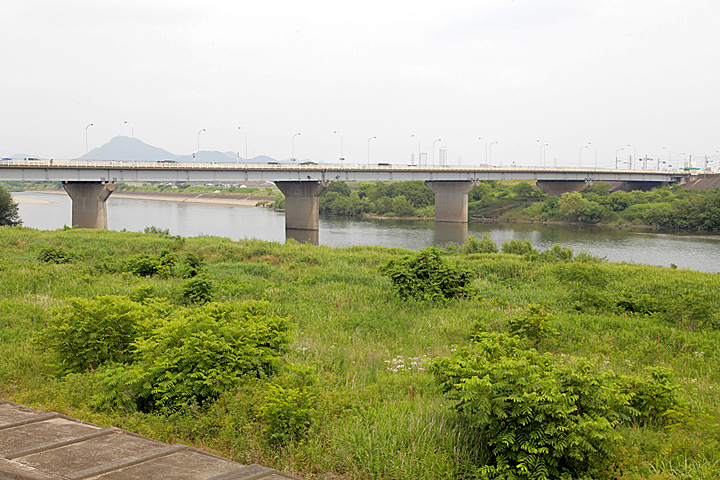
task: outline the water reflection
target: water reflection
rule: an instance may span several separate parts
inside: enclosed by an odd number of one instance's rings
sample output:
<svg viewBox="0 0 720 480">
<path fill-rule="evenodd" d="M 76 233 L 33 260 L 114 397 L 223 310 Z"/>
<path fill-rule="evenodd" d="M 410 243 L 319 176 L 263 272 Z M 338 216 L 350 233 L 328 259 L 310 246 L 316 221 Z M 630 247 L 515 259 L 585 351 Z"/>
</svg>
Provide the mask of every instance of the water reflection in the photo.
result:
<svg viewBox="0 0 720 480">
<path fill-rule="evenodd" d="M 468 236 L 468 223 L 435 222 L 435 231 L 433 244 L 438 245 L 444 245 L 450 243 L 454 243 L 460 245 L 464 244 L 467 240 Z"/>
</svg>

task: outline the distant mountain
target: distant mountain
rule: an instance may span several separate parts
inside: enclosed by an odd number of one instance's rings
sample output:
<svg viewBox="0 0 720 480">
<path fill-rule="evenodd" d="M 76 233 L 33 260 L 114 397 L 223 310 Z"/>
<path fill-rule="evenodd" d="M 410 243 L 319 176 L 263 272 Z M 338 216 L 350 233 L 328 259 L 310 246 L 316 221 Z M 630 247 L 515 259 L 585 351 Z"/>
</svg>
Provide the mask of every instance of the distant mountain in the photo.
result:
<svg viewBox="0 0 720 480">
<path fill-rule="evenodd" d="M 259 164 L 276 163 L 289 164 L 293 163 L 289 159 L 279 160 L 263 155 L 248 159 L 238 157 L 236 152 L 202 151 L 187 155 L 177 155 L 165 150 L 148 144 L 136 138 L 132 139 L 125 136 L 118 136 L 113 138 L 107 143 L 90 151 L 87 155 L 83 155 L 75 160 L 106 161 L 127 161 L 152 162 L 163 160 L 172 160 L 182 163 L 191 163 L 195 162 L 202 163 L 242 163 Z M 22 159 L 33 155 L 21 154 L 15 154 L 8 158 Z M 310 160 L 306 159 L 296 159 L 298 164 Z"/>
<path fill-rule="evenodd" d="M 86 160 L 109 160 L 130 161 L 132 160 L 145 162 L 163 160 L 175 160 L 177 155 L 160 148 L 149 145 L 136 138 L 132 139 L 129 137 L 120 136 L 112 138 L 109 142 L 102 146 L 94 149 L 79 159 Z"/>
</svg>

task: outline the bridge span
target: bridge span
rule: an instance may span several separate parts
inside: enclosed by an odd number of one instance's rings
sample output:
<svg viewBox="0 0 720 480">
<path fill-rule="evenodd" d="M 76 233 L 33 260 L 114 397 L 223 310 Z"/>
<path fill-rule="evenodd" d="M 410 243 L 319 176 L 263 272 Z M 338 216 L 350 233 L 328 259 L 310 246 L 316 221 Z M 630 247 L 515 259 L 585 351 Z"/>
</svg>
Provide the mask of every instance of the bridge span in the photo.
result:
<svg viewBox="0 0 720 480">
<path fill-rule="evenodd" d="M 683 183 L 687 174 L 675 171 L 578 168 L 496 167 L 464 166 L 414 166 L 383 164 L 363 165 L 291 164 L 226 164 L 155 162 L 39 160 L 35 159 L 11 160 L 0 160 L 0 181 L 61 181 L 72 202 L 72 224 L 84 228 L 107 228 L 107 215 L 106 202 L 117 182 L 232 183 L 247 181 L 273 181 L 286 196 L 286 229 L 317 231 L 319 220 L 319 196 L 331 181 L 361 182 L 366 181 L 423 181 L 436 195 L 436 222 L 468 223 L 468 194 L 480 181 L 499 180 L 523 180 L 536 181 L 538 186 L 553 194 L 574 190 L 589 183 L 603 181 L 628 183 L 634 185 L 659 185 L 663 183 Z"/>
</svg>

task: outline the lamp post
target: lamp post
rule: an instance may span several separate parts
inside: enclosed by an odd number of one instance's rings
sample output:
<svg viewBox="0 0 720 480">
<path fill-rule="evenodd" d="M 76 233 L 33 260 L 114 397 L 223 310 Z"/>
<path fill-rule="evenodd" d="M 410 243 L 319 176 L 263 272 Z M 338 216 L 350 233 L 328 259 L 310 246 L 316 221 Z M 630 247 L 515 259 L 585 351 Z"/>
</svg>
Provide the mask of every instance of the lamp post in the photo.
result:
<svg viewBox="0 0 720 480">
<path fill-rule="evenodd" d="M 484 147 L 484 162 L 487 166 L 488 163 L 487 152 L 487 139 L 485 139 L 482 137 L 478 137 L 478 140 L 483 140 L 485 144 Z"/>
<path fill-rule="evenodd" d="M 432 152 L 432 165 L 435 166 L 435 143 L 441 141 L 441 139 L 438 139 L 433 141 L 432 146 L 433 151 Z"/>
<path fill-rule="evenodd" d="M 240 126 L 239 125 L 238 129 L 243 131 L 244 132 L 245 140 L 245 163 L 247 163 L 247 158 L 248 152 L 247 154 L 248 144 L 248 136 L 247 131 L 244 127 Z"/>
<path fill-rule="evenodd" d="M 341 163 L 341 166 L 344 160 L 343 149 L 343 138 L 342 133 L 338 132 L 339 131 L 335 131 L 332 133 L 337 134 L 340 136 L 340 155 L 339 159 Z"/>
<path fill-rule="evenodd" d="M 618 152 L 622 151 L 626 147 L 622 147 L 618 149 L 617 149 L 615 153 L 615 168 L 617 171 L 618 167 Z"/>
<path fill-rule="evenodd" d="M 593 145 L 595 147 L 594 152 L 594 167 L 597 171 L 597 157 L 598 149 L 597 144 L 590 142 L 589 145 Z"/>
<path fill-rule="evenodd" d="M 414 134 L 412 134 L 411 137 L 413 137 L 417 138 L 418 142 L 418 155 L 417 159 L 418 163 L 418 166 L 420 166 L 420 137 Z"/>
<path fill-rule="evenodd" d="M 497 141 L 493 141 L 495 142 L 491 142 L 488 147 L 489 151 L 488 162 L 492 167 L 492 146 L 495 144 L 500 143 Z"/>
<path fill-rule="evenodd" d="M 636 149 L 632 144 L 628 144 L 627 147 L 632 147 L 633 149 L 633 154 L 631 158 L 630 163 L 631 169 L 635 170 L 634 169 L 634 161 L 636 158 Z"/>
<path fill-rule="evenodd" d="M 296 161 L 295 156 L 295 149 L 294 145 L 295 139 L 296 136 L 301 135 L 301 133 L 297 133 L 292 136 L 292 154 L 291 161 L 294 162 Z"/>
<path fill-rule="evenodd" d="M 581 167 L 582 154 L 582 150 L 590 146 L 592 144 L 590 143 L 587 144 L 582 146 L 579 151 L 579 167 Z"/>
<path fill-rule="evenodd" d="M 129 125 L 131 129 L 131 160 L 134 164 L 134 127 L 132 123 L 127 121 L 124 121 L 124 123 Z"/>
<path fill-rule="evenodd" d="M 545 167 L 545 148 L 550 144 L 545 143 L 538 139 L 536 143 L 541 143 L 540 147 L 541 155 L 541 167 Z"/>
<path fill-rule="evenodd" d="M 200 130 L 199 130 L 197 134 L 197 150 L 196 159 L 197 163 L 201 163 L 199 162 L 200 142 L 200 135 L 201 133 L 206 131 L 206 129 L 204 128 Z"/>
<path fill-rule="evenodd" d="M 368 160 L 367 161 L 369 166 L 370 164 L 370 140 L 378 138 L 375 136 L 373 136 L 369 138 L 367 144 L 368 142 L 367 156 Z"/>
<path fill-rule="evenodd" d="M 672 154 L 670 149 L 668 149 L 664 146 L 662 148 L 663 150 L 667 149 L 668 151 L 668 162 L 666 162 L 668 166 L 668 168 L 672 168 L 672 164 L 671 166 L 672 160 Z M 658 163 L 658 171 L 659 169 L 659 161 Z"/>
<path fill-rule="evenodd" d="M 88 128 L 95 125 L 92 123 L 91 123 L 86 126 L 86 162 L 88 159 L 89 152 L 88 147 Z"/>
<path fill-rule="evenodd" d="M 684 151 L 683 153 L 678 154 L 676 157 L 676 165 L 678 165 L 679 167 L 680 161 L 679 159 L 680 157 L 685 155 Z"/>
</svg>

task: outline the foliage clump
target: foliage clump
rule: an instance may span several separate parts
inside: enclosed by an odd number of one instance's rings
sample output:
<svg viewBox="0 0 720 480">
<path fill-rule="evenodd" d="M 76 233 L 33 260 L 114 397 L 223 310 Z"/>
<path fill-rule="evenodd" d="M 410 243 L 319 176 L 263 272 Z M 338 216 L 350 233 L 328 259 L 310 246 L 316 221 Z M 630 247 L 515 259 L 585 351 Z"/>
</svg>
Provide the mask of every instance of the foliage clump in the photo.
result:
<svg viewBox="0 0 720 480">
<path fill-rule="evenodd" d="M 519 239 L 511 239 L 502 243 L 502 253 L 524 255 L 532 252 L 533 248 L 531 243 L 529 239 L 517 240 Z"/>
<path fill-rule="evenodd" d="M 543 310 L 539 305 L 530 304 L 527 312 L 511 317 L 508 321 L 509 331 L 511 335 L 527 339 L 533 342 L 535 347 L 545 338 L 553 336 L 557 334 L 557 330 L 553 327 L 553 323 L 555 316 L 551 313 Z"/>
<path fill-rule="evenodd" d="M 413 255 L 391 260 L 385 265 L 380 267 L 379 271 L 390 278 L 397 293 L 403 298 L 407 299 L 412 298 L 423 301 L 435 301 L 461 297 L 469 292 L 470 285 L 476 274 L 468 269 L 455 265 L 448 265 L 443 258 L 439 250 L 433 247 L 428 247 Z"/>
<path fill-rule="evenodd" d="M 225 391 L 234 388 L 245 378 L 265 378 L 275 373 L 289 340 L 289 320 L 268 312 L 268 302 L 251 301 L 240 304 L 210 304 L 194 309 L 174 308 L 157 300 L 146 305 L 137 303 L 123 297 L 107 297 L 92 300 L 74 299 L 53 318 L 51 325 L 38 336 L 37 343 L 54 355 L 61 373 L 90 373 L 96 389 L 93 395 L 96 407 L 103 409 L 120 407 L 129 410 L 170 412 L 189 404 L 202 406 Z"/>
<path fill-rule="evenodd" d="M 45 263 L 62 264 L 71 263 L 77 259 L 77 255 L 60 247 L 47 245 L 40 248 L 37 256 L 38 260 Z"/>
<path fill-rule="evenodd" d="M 139 254 L 132 257 L 125 262 L 123 266 L 123 271 L 130 273 L 135 276 L 146 277 L 157 275 L 162 277 L 166 277 L 170 276 L 173 268 L 178 262 L 177 254 L 165 249 L 156 256 L 151 256 L 147 254 Z"/>
<path fill-rule="evenodd" d="M 454 409 L 474 432 L 479 445 L 486 445 L 480 456 L 478 469 L 482 478 L 536 480 L 548 480 L 562 478 L 578 478 L 607 470 L 612 460 L 613 447 L 621 438 L 615 428 L 623 422 L 658 422 L 669 409 L 677 406 L 677 387 L 669 381 L 669 369 L 655 369 L 645 376 L 621 376 L 599 369 L 594 362 L 580 358 L 564 357 L 560 362 L 551 355 L 526 348 L 521 338 L 500 333 L 480 333 L 471 347 L 459 348 L 449 356 L 435 359 L 431 365 L 431 371 L 442 390 L 454 400 Z"/>
<path fill-rule="evenodd" d="M 105 363 L 130 361 L 131 353 L 131 345 L 138 333 L 137 329 L 141 319 L 145 317 L 144 307 L 122 296 L 102 296 L 95 299 L 70 298 L 65 306 L 61 307 L 52 318 L 48 327 L 39 334 L 36 340 L 39 345 L 53 353 L 57 368 L 63 373 L 82 372 L 96 369 Z"/>
<path fill-rule="evenodd" d="M 498 248 L 496 243 L 492 241 L 488 235 L 483 235 L 481 240 L 474 236 L 470 236 L 467 241 L 462 248 L 462 252 L 466 254 L 479 253 L 498 253 Z"/>
</svg>

